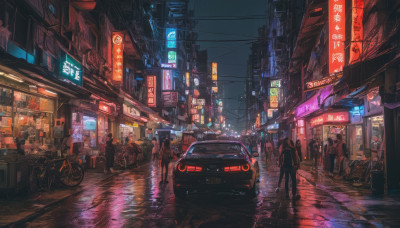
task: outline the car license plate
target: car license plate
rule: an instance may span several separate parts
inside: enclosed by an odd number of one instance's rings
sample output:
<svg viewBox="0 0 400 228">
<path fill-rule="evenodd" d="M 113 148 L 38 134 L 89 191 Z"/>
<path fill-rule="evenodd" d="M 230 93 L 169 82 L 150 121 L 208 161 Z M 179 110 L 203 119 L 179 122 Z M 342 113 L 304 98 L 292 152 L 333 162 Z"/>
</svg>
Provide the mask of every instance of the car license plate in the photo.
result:
<svg viewBox="0 0 400 228">
<path fill-rule="evenodd" d="M 211 178 L 206 178 L 206 184 L 220 184 L 221 182 L 221 178 L 213 177 L 209 177 Z"/>
</svg>

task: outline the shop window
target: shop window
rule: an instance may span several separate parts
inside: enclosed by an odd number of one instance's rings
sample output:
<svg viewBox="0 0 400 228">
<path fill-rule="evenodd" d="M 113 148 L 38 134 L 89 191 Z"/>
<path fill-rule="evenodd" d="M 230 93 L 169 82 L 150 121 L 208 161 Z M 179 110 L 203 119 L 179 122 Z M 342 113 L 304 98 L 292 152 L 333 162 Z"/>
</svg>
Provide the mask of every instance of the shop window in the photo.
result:
<svg viewBox="0 0 400 228">
<path fill-rule="evenodd" d="M 12 91 L 11 89 L 1 88 L 0 86 L 0 148 L 9 148 L 13 146 L 14 145 L 12 131 Z"/>
<path fill-rule="evenodd" d="M 383 115 L 379 115 L 379 116 L 370 117 L 367 119 L 366 136 L 366 156 L 369 155 L 374 157 L 375 156 L 381 156 L 383 152 L 384 148 L 383 146 L 384 132 L 384 122 Z"/>
<path fill-rule="evenodd" d="M 94 115 L 87 115 L 82 112 L 73 112 L 72 115 L 72 136 L 74 140 L 74 142 L 83 142 L 85 150 L 89 150 L 96 147 L 96 143 L 97 117 Z"/>
<path fill-rule="evenodd" d="M 353 160 L 362 160 L 365 158 L 364 153 L 363 133 L 362 125 L 361 124 L 359 125 L 350 125 L 348 128 L 349 133 L 348 142 L 350 155 L 350 159 Z"/>
<path fill-rule="evenodd" d="M 40 146 L 45 145 L 53 144 L 53 126 L 54 100 L 43 98 L 33 95 L 22 93 L 23 92 L 14 91 L 14 132 L 15 136 L 25 141 L 25 145 L 24 146 L 25 152 L 35 152 Z"/>
</svg>

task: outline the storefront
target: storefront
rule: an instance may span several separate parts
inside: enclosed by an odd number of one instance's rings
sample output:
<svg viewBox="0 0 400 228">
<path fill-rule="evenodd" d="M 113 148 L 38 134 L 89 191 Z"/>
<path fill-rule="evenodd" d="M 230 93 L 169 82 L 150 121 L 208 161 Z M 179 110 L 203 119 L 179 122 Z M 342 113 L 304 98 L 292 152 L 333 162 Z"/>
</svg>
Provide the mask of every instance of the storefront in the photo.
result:
<svg viewBox="0 0 400 228">
<path fill-rule="evenodd" d="M 365 158 L 364 147 L 364 140 L 363 125 L 364 109 L 364 105 L 359 105 L 361 106 L 354 106 L 350 111 L 350 123 L 347 128 L 348 137 L 347 138 L 347 143 L 349 152 L 349 156 L 350 160 L 364 160 Z"/>
<path fill-rule="evenodd" d="M 57 98 L 57 94 L 47 89 L 37 87 L 33 85 L 30 86 L 20 81 L 20 85 L 13 87 L 14 83 L 3 77 L 0 81 L 5 86 L 0 86 L 0 149 L 16 149 L 16 144 L 15 137 L 24 144 L 24 148 L 25 153 L 30 153 L 37 152 L 38 149 L 42 148 L 47 150 L 49 145 L 54 145 L 54 115 Z M 16 76 L 11 75 L 16 80 L 20 78 Z M 7 73 L 1 72 L 3 75 Z M 10 85 L 9 87 L 5 85 Z"/>
<path fill-rule="evenodd" d="M 275 148 L 278 144 L 279 140 L 279 125 L 278 123 L 274 123 L 274 124 L 267 125 L 266 129 L 267 135 L 267 139 L 269 139 L 273 144 Z"/>
<path fill-rule="evenodd" d="M 115 118 L 116 106 L 114 103 L 110 103 L 103 101 L 99 101 L 98 108 L 99 109 L 98 116 L 97 124 L 98 128 L 97 135 L 99 147 L 101 152 L 104 152 L 105 150 L 107 135 L 110 133 L 114 133 Z"/>
<path fill-rule="evenodd" d="M 313 139 L 317 141 L 320 146 L 322 151 L 323 146 L 327 143 L 328 137 L 335 141 L 338 134 L 342 135 L 343 140 L 346 140 L 347 136 L 346 131 L 346 126 L 349 122 L 349 114 L 346 110 L 341 112 L 325 113 L 319 116 L 315 117 L 310 120 L 310 126 L 312 130 L 312 135 Z"/>
<path fill-rule="evenodd" d="M 125 99 L 123 103 L 122 114 L 120 117 L 120 120 L 118 130 L 118 138 L 121 142 L 125 142 L 125 139 L 128 137 L 135 141 L 139 139 L 140 138 L 145 137 L 146 133 L 145 134 L 146 124 L 148 122 L 148 118 L 141 116 L 140 110 L 134 105 L 132 101 Z"/>
<path fill-rule="evenodd" d="M 384 137 L 384 124 L 383 109 L 381 105 L 381 97 L 379 96 L 379 92 L 378 88 L 370 91 L 365 97 L 365 156 L 375 161 L 379 160 L 384 154 L 384 143 L 383 145 Z"/>
</svg>

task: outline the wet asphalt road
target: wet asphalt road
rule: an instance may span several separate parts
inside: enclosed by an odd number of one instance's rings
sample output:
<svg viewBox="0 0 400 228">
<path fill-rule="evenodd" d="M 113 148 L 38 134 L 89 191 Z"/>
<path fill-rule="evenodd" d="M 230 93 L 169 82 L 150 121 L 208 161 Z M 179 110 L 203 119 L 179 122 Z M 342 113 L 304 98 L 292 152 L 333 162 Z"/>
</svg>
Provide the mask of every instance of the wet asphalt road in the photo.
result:
<svg viewBox="0 0 400 228">
<path fill-rule="evenodd" d="M 258 187 L 259 193 L 255 199 L 250 200 L 240 195 L 218 194 L 210 194 L 192 195 L 184 199 L 176 199 L 173 193 L 171 175 L 168 184 L 160 184 L 160 170 L 152 162 L 132 171 L 127 171 L 105 181 L 99 185 L 86 190 L 81 193 L 71 197 L 59 204 L 48 212 L 25 224 L 26 227 L 307 227 L 367 227 L 372 226 L 367 220 L 361 219 L 350 211 L 330 195 L 311 184 L 303 178 L 298 176 L 298 185 L 299 193 L 303 198 L 295 202 L 289 199 L 285 199 L 283 191 L 275 193 L 275 189 L 278 177 L 278 170 L 275 166 L 267 170 L 265 163 L 260 163 L 261 180 Z M 170 173 L 174 164 L 170 163 Z"/>
</svg>

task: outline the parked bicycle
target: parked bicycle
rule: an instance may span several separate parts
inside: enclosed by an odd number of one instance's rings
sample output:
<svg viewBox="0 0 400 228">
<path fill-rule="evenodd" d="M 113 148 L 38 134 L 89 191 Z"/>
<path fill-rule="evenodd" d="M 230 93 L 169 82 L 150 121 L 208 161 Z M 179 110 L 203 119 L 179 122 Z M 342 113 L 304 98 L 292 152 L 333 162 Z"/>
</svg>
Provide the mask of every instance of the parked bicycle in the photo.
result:
<svg viewBox="0 0 400 228">
<path fill-rule="evenodd" d="M 82 181 L 84 177 L 84 169 L 76 160 L 69 156 L 69 157 L 57 159 L 51 159 L 47 157 L 42 157 L 37 160 L 31 167 L 30 178 L 30 190 L 33 192 L 40 190 L 50 190 L 57 181 L 66 187 L 74 187 L 79 185 Z"/>
</svg>

